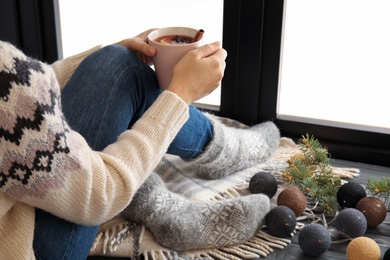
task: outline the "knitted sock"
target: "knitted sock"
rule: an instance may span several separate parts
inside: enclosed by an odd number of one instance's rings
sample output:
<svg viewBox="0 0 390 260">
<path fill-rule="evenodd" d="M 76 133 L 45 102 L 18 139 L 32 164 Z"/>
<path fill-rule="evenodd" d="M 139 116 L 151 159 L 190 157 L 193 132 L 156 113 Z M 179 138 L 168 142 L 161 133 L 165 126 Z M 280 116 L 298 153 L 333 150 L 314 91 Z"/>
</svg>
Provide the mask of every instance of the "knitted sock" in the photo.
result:
<svg viewBox="0 0 390 260">
<path fill-rule="evenodd" d="M 179 251 L 206 248 L 213 248 L 237 244 L 247 241 L 254 235 L 261 225 L 264 218 L 270 208 L 269 198 L 261 194 L 256 194 L 233 199 L 217 201 L 192 201 L 178 195 L 169 191 L 160 177 L 157 174 L 153 173 L 140 188 L 137 192 L 131 203 L 122 214 L 134 222 L 142 222 L 151 232 L 159 243 L 167 248 Z"/>
<path fill-rule="evenodd" d="M 238 128 L 231 126 L 224 125 L 217 117 L 211 115 L 207 115 L 213 126 L 213 138 L 207 146 L 204 152 L 194 159 L 189 160 L 196 164 L 198 168 L 197 173 L 200 177 L 207 179 L 217 179 L 222 178 L 232 173 L 252 166 L 266 160 L 276 149 L 280 140 L 280 135 L 279 131 L 273 122 L 267 122 L 246 128 Z"/>
</svg>

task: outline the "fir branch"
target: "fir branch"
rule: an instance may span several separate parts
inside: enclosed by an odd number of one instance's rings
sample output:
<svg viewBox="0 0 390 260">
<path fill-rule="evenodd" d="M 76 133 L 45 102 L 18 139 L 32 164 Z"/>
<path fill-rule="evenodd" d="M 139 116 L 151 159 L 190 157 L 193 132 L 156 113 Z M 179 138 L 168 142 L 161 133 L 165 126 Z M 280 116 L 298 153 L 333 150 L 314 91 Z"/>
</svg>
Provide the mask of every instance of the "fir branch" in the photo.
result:
<svg viewBox="0 0 390 260">
<path fill-rule="evenodd" d="M 336 196 L 338 190 L 341 185 L 341 179 L 338 177 L 333 175 L 332 168 L 329 164 L 329 159 L 328 150 L 322 146 L 320 142 L 312 136 L 307 134 L 297 141 L 302 152 L 291 157 L 288 161 L 289 167 L 282 172 L 282 178 L 291 185 L 298 187 L 309 199 L 314 200 L 323 211 L 330 213 L 336 210 L 337 207 Z"/>
<path fill-rule="evenodd" d="M 368 183 L 366 187 L 366 189 L 370 195 L 371 195 L 378 198 L 383 200 L 386 205 L 390 202 L 390 177 L 385 177 L 380 179 L 371 177 L 369 178 L 368 179 Z"/>
</svg>

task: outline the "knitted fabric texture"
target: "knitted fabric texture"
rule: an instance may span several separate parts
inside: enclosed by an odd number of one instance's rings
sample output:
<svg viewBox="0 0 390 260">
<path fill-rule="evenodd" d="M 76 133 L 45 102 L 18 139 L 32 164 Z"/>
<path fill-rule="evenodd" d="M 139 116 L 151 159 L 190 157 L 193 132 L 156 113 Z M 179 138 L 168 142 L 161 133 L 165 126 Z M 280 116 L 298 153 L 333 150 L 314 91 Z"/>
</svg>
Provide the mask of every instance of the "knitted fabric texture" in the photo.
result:
<svg viewBox="0 0 390 260">
<path fill-rule="evenodd" d="M 242 243 L 250 239 L 260 228 L 264 219 L 270 208 L 269 198 L 263 194 L 255 194 L 233 199 L 213 201 L 193 201 L 168 190 L 160 176 L 153 173 L 140 188 L 137 192 L 129 206 L 123 213 L 130 221 L 132 221 L 145 224 L 153 234 L 162 246 L 180 251 L 194 249 L 215 248 Z"/>
<path fill-rule="evenodd" d="M 76 159 L 72 163 L 68 163 L 67 155 L 70 150 L 67 138 L 69 129 L 62 115 L 60 107 L 60 91 L 54 74 L 47 65 L 26 57 L 19 51 L 9 48 L 9 52 L 1 52 L 8 55 L 1 56 L 1 87 L 0 96 L 1 100 L 0 107 L 0 136 L 2 144 L 1 155 L 2 164 L 0 175 L 0 189 L 13 197 L 18 199 L 24 196 L 41 196 L 45 193 L 46 187 L 63 185 L 63 178 L 51 174 L 56 173 L 61 174 L 69 169 L 74 170 L 80 167 Z M 42 193 L 38 195 L 35 191 L 39 187 Z M 8 47 L 5 44 L 2 48 Z"/>
<path fill-rule="evenodd" d="M 197 258 L 220 259 L 249 259 L 265 257 L 273 252 L 274 248 L 282 249 L 289 244 L 290 240 L 270 236 L 262 230 L 254 231 L 253 235 L 246 241 L 227 246 L 218 246 L 203 248 L 196 250 L 177 250 L 160 244 L 149 228 L 141 224 L 134 224 L 122 216 L 106 222 L 101 228 L 90 254 L 93 255 L 127 257 L 136 257 L 142 255 L 148 259 L 193 259 Z M 204 203 L 229 201 L 250 195 L 248 189 L 248 184 L 251 177 L 259 171 L 263 171 L 275 175 L 278 179 L 278 173 L 288 165 L 287 160 L 291 154 L 299 151 L 292 140 L 283 138 L 276 152 L 270 159 L 246 169 L 234 172 L 222 179 L 208 180 L 199 177 L 197 173 L 198 169 L 194 163 L 183 160 L 176 156 L 166 155 L 155 170 L 164 182 L 168 191 L 193 202 L 204 202 Z M 186 219 L 191 221 L 196 212 L 192 212 Z M 126 229 L 126 235 L 120 236 L 120 232 Z M 235 239 L 229 235 L 226 239 Z M 195 236 L 188 239 L 199 239 Z M 224 231 L 222 233 L 230 234 Z"/>
<path fill-rule="evenodd" d="M 59 89 L 56 84 L 56 78 L 47 66 L 35 60 L 28 58 L 22 53 L 11 45 L 0 41 L 0 146 L 0 190 L 5 193 L 0 194 L 1 240 L 0 258 L 6 258 L 11 255 L 19 259 L 34 259 L 32 245 L 34 218 L 34 209 L 22 203 L 14 201 L 27 197 L 34 200 L 41 198 L 49 188 L 63 186 L 63 173 L 66 168 L 76 169 L 78 164 L 68 165 L 64 164 L 63 158 L 69 153 L 69 147 L 66 142 L 66 137 L 69 130 L 63 121 L 63 116 L 53 116 L 59 113 Z M 56 172 L 60 173 L 56 176 L 52 174 Z"/>
<path fill-rule="evenodd" d="M 227 260 L 249 259 L 266 257 L 272 254 L 274 249 L 283 249 L 292 241 L 288 239 L 275 237 L 268 234 L 266 229 L 260 230 L 255 234 L 248 241 L 234 245 L 215 248 L 207 248 L 196 250 L 175 250 L 169 247 L 165 247 L 158 243 L 156 238 L 145 225 L 130 222 L 122 216 L 113 219 L 102 225 L 90 255 L 117 257 L 131 257 L 135 259 L 141 255 L 146 259 L 198 259 L 202 258 Z M 282 137 L 276 152 L 266 161 L 243 170 L 233 172 L 223 179 L 207 180 L 200 178 L 196 172 L 198 168 L 192 163 L 184 161 L 178 157 L 167 154 L 154 171 L 161 177 L 169 191 L 192 201 L 220 201 L 229 200 L 249 195 L 248 187 L 250 178 L 258 172 L 266 172 L 275 176 L 279 182 L 278 192 L 271 201 L 272 207 L 276 206 L 277 195 L 283 190 L 282 179 L 282 170 L 288 167 L 287 160 L 295 154 L 301 152 L 298 146 L 290 139 Z M 356 177 L 356 169 L 331 167 L 336 171 L 336 175 L 341 175 L 345 178 L 351 178 Z M 229 119 L 220 118 L 225 124 L 239 126 L 239 123 Z"/>
<path fill-rule="evenodd" d="M 252 237 L 260 227 L 263 220 L 269 209 L 269 200 L 267 196 L 258 194 L 228 200 L 209 202 L 191 201 L 167 190 L 164 183 L 158 175 L 152 174 L 140 188 L 129 206 L 124 213 L 131 221 L 144 223 L 153 234 L 159 243 L 166 247 L 180 251 L 192 249 L 207 248 L 213 248 L 242 243 Z M 280 137 L 277 127 L 271 122 L 260 124 L 253 127 L 239 127 L 223 124 L 218 117 L 206 114 L 213 126 L 213 137 L 206 149 L 198 158 L 188 161 L 197 167 L 196 172 L 200 177 L 207 179 L 219 179 L 239 170 L 247 168 L 267 159 L 276 149 L 279 143 Z"/>
<path fill-rule="evenodd" d="M 280 134 L 278 129 L 273 122 L 266 122 L 249 127 L 240 124 L 232 125 L 227 125 L 221 122 L 219 118 L 210 114 L 206 114 L 212 124 L 213 130 L 213 138 L 207 146 L 204 152 L 196 158 L 191 160 L 198 167 L 197 174 L 201 177 L 207 179 L 219 179 L 225 177 L 230 173 L 244 169 L 260 163 L 266 160 L 275 152 L 280 140 Z"/>
<path fill-rule="evenodd" d="M 129 204 L 136 191 L 150 174 L 160 161 L 172 140 L 188 118 L 188 105 L 172 92 L 163 92 L 144 115 L 136 123 L 131 130 L 125 131 L 119 136 L 117 141 L 100 152 L 93 151 L 82 136 L 70 129 L 61 111 L 60 88 L 55 74 L 49 65 L 27 57 L 19 50 L 10 44 L 0 41 L 0 245 L 0 259 L 35 259 L 32 247 L 34 228 L 34 207 L 40 208 L 66 220 L 85 225 L 98 225 L 116 216 Z"/>
</svg>

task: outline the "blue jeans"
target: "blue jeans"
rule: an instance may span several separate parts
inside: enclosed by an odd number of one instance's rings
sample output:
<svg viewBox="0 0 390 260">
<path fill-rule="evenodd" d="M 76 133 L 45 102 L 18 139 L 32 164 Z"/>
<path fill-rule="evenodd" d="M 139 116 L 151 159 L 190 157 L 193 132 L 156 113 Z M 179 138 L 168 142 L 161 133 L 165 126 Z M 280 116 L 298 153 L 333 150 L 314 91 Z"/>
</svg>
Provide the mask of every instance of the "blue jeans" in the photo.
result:
<svg viewBox="0 0 390 260">
<path fill-rule="evenodd" d="M 86 139 L 92 149 L 99 151 L 115 141 L 120 134 L 131 127 L 153 103 L 162 92 L 158 85 L 154 71 L 140 60 L 131 52 L 119 45 L 110 45 L 88 56 L 80 65 L 75 72 L 62 93 L 62 109 L 69 125 Z M 91 227 L 78 225 L 61 219 L 36 208 L 36 222 L 34 242 L 34 249 L 37 259 L 86 259 L 98 231 L 98 226 Z M 194 106 L 189 106 L 190 117 L 168 148 L 168 153 L 177 155 L 183 158 L 194 158 L 202 152 L 212 137 L 212 128 L 208 119 Z"/>
</svg>

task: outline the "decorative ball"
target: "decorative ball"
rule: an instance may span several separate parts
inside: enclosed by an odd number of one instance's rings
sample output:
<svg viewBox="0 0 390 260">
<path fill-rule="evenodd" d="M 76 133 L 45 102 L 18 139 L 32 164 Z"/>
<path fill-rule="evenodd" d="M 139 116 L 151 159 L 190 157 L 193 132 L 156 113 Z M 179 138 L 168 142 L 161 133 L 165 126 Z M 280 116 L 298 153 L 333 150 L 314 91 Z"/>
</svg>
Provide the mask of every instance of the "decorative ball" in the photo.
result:
<svg viewBox="0 0 390 260">
<path fill-rule="evenodd" d="M 347 258 L 353 260 L 379 260 L 381 257 L 381 253 L 380 248 L 376 242 L 372 239 L 367 237 L 360 237 L 353 239 L 348 245 L 346 251 Z"/>
<path fill-rule="evenodd" d="M 284 189 L 278 196 L 277 201 L 277 205 L 280 206 L 284 206 L 288 207 L 293 210 L 296 216 L 300 216 L 305 211 L 307 204 L 307 198 L 305 194 L 300 190 L 296 187 L 291 187 Z"/>
<path fill-rule="evenodd" d="M 254 175 L 250 180 L 249 185 L 249 191 L 252 193 L 262 193 L 266 195 L 270 198 L 271 198 L 276 194 L 278 186 L 276 178 L 271 174 L 266 172 L 259 172 Z"/>
<path fill-rule="evenodd" d="M 378 198 L 374 197 L 366 197 L 364 198 L 363 198 L 357 203 L 356 208 L 357 209 L 363 213 L 366 218 L 368 227 L 375 227 L 381 224 L 385 219 L 387 215 L 387 210 L 385 205 L 383 201 Z"/>
<path fill-rule="evenodd" d="M 298 239 L 299 245 L 302 250 L 306 255 L 311 256 L 315 256 L 313 257 L 319 256 L 326 252 L 330 248 L 331 242 L 331 238 L 329 233 L 325 227 L 319 224 L 308 224 L 300 231 Z"/>
<path fill-rule="evenodd" d="M 295 214 L 291 209 L 285 206 L 276 206 L 268 212 L 265 220 L 269 234 L 274 236 L 281 237 L 286 237 L 292 234 L 295 229 L 297 222 Z"/>
<path fill-rule="evenodd" d="M 337 193 L 337 200 L 340 206 L 344 208 L 355 208 L 359 200 L 367 196 L 365 190 L 361 184 L 350 182 L 342 185 L 339 189 Z"/>
<path fill-rule="evenodd" d="M 390 260 L 390 247 L 385 253 L 383 257 L 383 260 Z"/>
<path fill-rule="evenodd" d="M 352 238 L 360 237 L 361 236 L 366 232 L 367 228 L 367 221 L 365 217 L 362 212 L 354 208 L 348 208 L 341 210 L 339 214 L 336 217 L 334 221 L 334 226 L 337 230 L 342 232 L 348 236 Z"/>
</svg>

